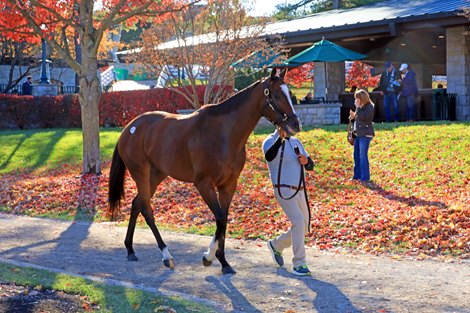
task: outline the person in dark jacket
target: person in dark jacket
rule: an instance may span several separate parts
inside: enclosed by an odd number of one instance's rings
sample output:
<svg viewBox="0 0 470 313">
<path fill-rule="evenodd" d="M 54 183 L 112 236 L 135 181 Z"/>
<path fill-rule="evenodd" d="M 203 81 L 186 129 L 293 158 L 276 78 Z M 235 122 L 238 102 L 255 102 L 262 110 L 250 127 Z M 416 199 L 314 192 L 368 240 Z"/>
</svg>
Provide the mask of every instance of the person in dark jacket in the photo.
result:
<svg viewBox="0 0 470 313">
<path fill-rule="evenodd" d="M 400 93 L 400 97 L 403 97 L 406 102 L 407 106 L 407 121 L 414 121 L 416 118 L 416 97 L 418 94 L 418 90 L 416 80 L 416 76 L 414 72 L 409 68 L 408 64 L 405 63 L 401 65 L 399 70 L 403 75 L 401 83 L 402 88 Z"/>
<path fill-rule="evenodd" d="M 22 88 L 22 95 L 32 95 L 32 76 L 28 76 L 27 79 L 27 81 L 23 83 Z"/>
<path fill-rule="evenodd" d="M 354 93 L 356 110 L 354 111 L 350 110 L 350 114 L 349 118 L 354 122 L 353 126 L 356 136 L 354 143 L 354 173 L 353 180 L 359 180 L 366 183 L 370 182 L 370 175 L 368 153 L 370 143 L 375 134 L 373 124 L 374 108 L 374 104 L 371 100 L 367 90 L 359 89 Z"/>
<path fill-rule="evenodd" d="M 380 79 L 379 88 L 380 92 L 384 97 L 384 106 L 386 119 L 387 123 L 391 121 L 391 106 L 393 106 L 394 121 L 397 122 L 399 118 L 398 102 L 397 97 L 400 90 L 400 79 L 399 71 L 396 70 L 391 62 L 386 62 L 385 65 L 386 70 L 382 74 Z"/>
</svg>

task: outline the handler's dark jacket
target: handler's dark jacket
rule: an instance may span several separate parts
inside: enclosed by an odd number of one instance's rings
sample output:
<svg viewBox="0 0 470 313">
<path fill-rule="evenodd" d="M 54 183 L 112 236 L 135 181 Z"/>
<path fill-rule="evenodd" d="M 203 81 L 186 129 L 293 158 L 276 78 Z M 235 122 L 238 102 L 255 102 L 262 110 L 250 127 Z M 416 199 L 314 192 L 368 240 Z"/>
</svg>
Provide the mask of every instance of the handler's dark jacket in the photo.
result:
<svg viewBox="0 0 470 313">
<path fill-rule="evenodd" d="M 361 108 L 356 108 L 356 116 L 354 122 L 355 123 L 354 128 L 357 136 L 359 137 L 364 136 L 373 137 L 375 134 L 373 126 L 374 107 L 370 102 Z"/>
<path fill-rule="evenodd" d="M 400 79 L 399 71 L 396 71 L 394 67 L 391 71 L 385 70 L 382 74 L 380 80 L 378 89 L 384 93 L 393 93 L 397 94 L 401 91 L 401 87 L 399 83 L 398 82 L 399 77 Z"/>
</svg>

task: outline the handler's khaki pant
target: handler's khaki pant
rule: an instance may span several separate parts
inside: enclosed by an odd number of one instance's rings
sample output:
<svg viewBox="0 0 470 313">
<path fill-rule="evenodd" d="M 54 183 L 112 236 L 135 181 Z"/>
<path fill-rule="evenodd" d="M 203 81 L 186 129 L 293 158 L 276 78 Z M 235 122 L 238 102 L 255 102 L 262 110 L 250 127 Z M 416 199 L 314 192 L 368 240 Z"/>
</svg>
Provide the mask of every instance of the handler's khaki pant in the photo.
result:
<svg viewBox="0 0 470 313">
<path fill-rule="evenodd" d="M 299 191 L 296 196 L 288 200 L 284 200 L 279 196 L 277 188 L 274 188 L 274 193 L 277 200 L 283 210 L 290 220 L 292 225 L 290 229 L 271 242 L 276 250 L 281 252 L 288 247 L 292 246 L 294 256 L 292 260 L 293 267 L 301 266 L 306 264 L 305 236 L 308 232 L 309 214 L 304 192 L 303 189 Z M 281 193 L 283 197 L 288 198 L 296 191 L 281 186 Z"/>
</svg>

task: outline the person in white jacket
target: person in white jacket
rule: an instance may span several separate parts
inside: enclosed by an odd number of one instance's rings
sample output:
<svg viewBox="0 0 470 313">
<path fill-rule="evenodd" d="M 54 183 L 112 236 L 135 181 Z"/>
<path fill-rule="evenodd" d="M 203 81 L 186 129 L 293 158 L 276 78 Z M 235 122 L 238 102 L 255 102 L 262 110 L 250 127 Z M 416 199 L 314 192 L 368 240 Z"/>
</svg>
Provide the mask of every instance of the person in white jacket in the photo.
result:
<svg viewBox="0 0 470 313">
<path fill-rule="evenodd" d="M 287 137 L 284 129 L 278 128 L 275 132 L 267 137 L 263 143 L 263 149 L 268 165 L 270 176 L 274 189 L 274 194 L 281 207 L 290 220 L 292 225 L 290 229 L 276 238 L 268 241 L 268 247 L 276 264 L 280 266 L 284 266 L 284 261 L 282 255 L 282 251 L 288 247 L 292 246 L 294 256 L 292 260 L 293 266 L 292 274 L 303 276 L 311 275 L 306 263 L 305 236 L 308 232 L 310 220 L 308 205 L 304 188 L 304 183 L 302 167 L 306 170 L 313 170 L 314 163 L 305 150 L 300 140 L 294 137 Z"/>
</svg>

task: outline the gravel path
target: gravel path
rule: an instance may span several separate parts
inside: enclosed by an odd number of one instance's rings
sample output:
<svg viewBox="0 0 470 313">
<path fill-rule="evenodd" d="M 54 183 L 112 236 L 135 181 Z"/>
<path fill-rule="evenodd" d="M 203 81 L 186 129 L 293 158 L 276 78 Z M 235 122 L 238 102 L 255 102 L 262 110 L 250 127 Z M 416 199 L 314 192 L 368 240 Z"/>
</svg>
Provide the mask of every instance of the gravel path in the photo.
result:
<svg viewBox="0 0 470 313">
<path fill-rule="evenodd" d="M 64 272 L 104 279 L 112 283 L 133 284 L 141 288 L 164 294 L 176 294 L 212 305 L 217 312 L 287 312 L 349 312 L 462 312 L 470 313 L 470 264 L 468 260 L 449 262 L 429 260 L 418 261 L 357 254 L 323 252 L 308 249 L 308 262 L 314 277 L 295 277 L 289 273 L 291 253 L 286 253 L 285 257 L 287 268 L 275 267 L 264 241 L 253 241 L 227 240 L 226 247 L 227 259 L 236 271 L 236 275 L 221 276 L 219 263 L 215 261 L 211 267 L 203 267 L 201 257 L 211 241 L 210 237 L 162 231 L 162 235 L 176 263 L 175 271 L 164 267 L 153 236 L 148 228 L 135 230 L 134 246 L 139 262 L 128 262 L 123 244 L 126 228 L 107 223 L 69 222 L 0 214 L 0 261 L 16 262 Z"/>
</svg>

